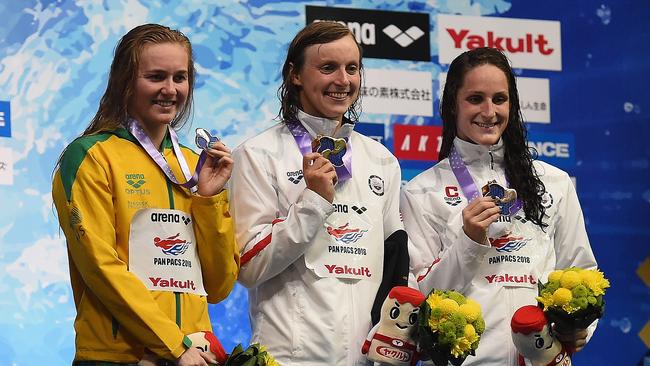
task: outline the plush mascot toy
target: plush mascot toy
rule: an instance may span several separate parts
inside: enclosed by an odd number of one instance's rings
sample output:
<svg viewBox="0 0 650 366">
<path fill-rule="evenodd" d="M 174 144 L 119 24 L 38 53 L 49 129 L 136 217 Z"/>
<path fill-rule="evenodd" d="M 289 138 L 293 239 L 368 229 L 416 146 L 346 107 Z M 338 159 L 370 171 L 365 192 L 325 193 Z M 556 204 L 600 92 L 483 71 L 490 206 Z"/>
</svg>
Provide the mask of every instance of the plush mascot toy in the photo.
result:
<svg viewBox="0 0 650 366">
<path fill-rule="evenodd" d="M 514 313 L 511 320 L 512 338 L 515 345 L 520 355 L 519 360 L 519 366 L 571 366 L 572 364 L 569 353 L 564 349 L 562 345 L 551 333 L 547 319 L 543 311 L 538 306 L 528 305 L 520 308 Z"/>
<path fill-rule="evenodd" d="M 220 342 L 212 332 L 203 331 L 199 331 L 186 336 L 183 342 L 187 347 L 195 347 L 204 352 L 208 353 L 217 360 L 219 365 L 224 365 L 227 358 L 227 355 Z M 139 360 L 138 366 L 156 366 L 158 357 L 151 353 L 146 353 L 140 361 Z"/>
<path fill-rule="evenodd" d="M 418 360 L 417 348 L 411 337 L 411 333 L 416 323 L 420 304 L 425 300 L 425 296 L 417 290 L 404 286 L 397 286 L 392 288 L 382 305 L 380 320 L 372 329 L 363 345 L 362 352 L 369 360 L 399 366 L 414 366 Z"/>
</svg>

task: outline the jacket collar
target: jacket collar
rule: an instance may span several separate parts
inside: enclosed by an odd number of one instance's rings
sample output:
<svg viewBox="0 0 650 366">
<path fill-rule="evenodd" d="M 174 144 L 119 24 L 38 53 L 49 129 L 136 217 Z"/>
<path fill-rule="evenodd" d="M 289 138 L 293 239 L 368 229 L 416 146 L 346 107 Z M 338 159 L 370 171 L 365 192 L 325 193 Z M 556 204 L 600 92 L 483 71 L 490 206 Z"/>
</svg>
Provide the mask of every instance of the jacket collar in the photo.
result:
<svg viewBox="0 0 650 366">
<path fill-rule="evenodd" d="M 465 141 L 457 137 L 455 137 L 453 142 L 454 146 L 461 156 L 464 162 L 468 165 L 478 161 L 478 162 L 491 161 L 496 164 L 502 164 L 504 159 L 504 152 L 505 150 L 502 138 L 494 145 L 480 145 Z M 492 158 L 489 157 L 491 152 Z"/>
<path fill-rule="evenodd" d="M 315 139 L 318 135 L 339 138 L 348 138 L 351 134 L 354 127 L 354 123 L 344 117 L 343 124 L 339 130 L 334 134 L 335 129 L 338 125 L 338 121 L 325 118 L 317 117 L 308 114 L 299 109 L 297 116 L 299 121 L 303 125 L 310 135 L 312 139 Z"/>
</svg>

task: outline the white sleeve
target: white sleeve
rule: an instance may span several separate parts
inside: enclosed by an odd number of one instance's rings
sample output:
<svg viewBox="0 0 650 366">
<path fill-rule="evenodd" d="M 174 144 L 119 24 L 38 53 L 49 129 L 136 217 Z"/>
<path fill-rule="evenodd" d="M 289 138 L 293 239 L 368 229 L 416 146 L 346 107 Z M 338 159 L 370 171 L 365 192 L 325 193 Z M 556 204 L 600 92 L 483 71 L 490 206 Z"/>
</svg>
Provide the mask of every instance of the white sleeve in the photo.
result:
<svg viewBox="0 0 650 366">
<path fill-rule="evenodd" d="M 400 215 L 400 198 L 401 176 L 401 170 L 396 158 L 391 157 L 391 163 L 389 166 L 389 172 L 390 176 L 389 183 L 387 187 L 387 200 L 383 208 L 384 226 L 384 241 L 394 233 L 400 230 L 405 230 Z"/>
<path fill-rule="evenodd" d="M 243 146 L 232 152 L 235 163 L 231 179 L 231 208 L 235 223 L 236 237 L 241 255 L 241 267 L 238 280 L 245 286 L 251 288 L 279 274 L 302 256 L 328 216 L 334 211 L 333 205 L 316 193 L 306 188 L 295 202 L 289 207 L 287 217 L 278 217 L 279 213 L 277 187 L 273 185 L 273 176 L 265 169 L 264 164 L 268 159 L 253 151 L 254 148 Z"/>
<path fill-rule="evenodd" d="M 433 224 L 435 217 L 429 210 L 434 210 L 435 207 L 424 207 L 427 201 L 424 193 L 416 194 L 404 188 L 401 198 L 401 210 L 403 217 L 404 225 L 409 237 L 410 269 L 421 292 L 426 295 L 434 288 L 444 290 L 453 289 L 463 293 L 469 285 L 485 255 L 489 251 L 489 247 L 476 243 L 466 236 L 462 228 L 459 229 L 458 240 L 453 243 L 443 243 Z"/>
<path fill-rule="evenodd" d="M 568 176 L 563 180 L 564 190 L 557 207 L 556 229 L 554 237 L 554 243 L 556 256 L 557 260 L 556 265 L 556 269 L 562 269 L 573 266 L 591 269 L 596 268 L 597 264 L 588 239 L 583 215 L 575 188 Z"/>
</svg>

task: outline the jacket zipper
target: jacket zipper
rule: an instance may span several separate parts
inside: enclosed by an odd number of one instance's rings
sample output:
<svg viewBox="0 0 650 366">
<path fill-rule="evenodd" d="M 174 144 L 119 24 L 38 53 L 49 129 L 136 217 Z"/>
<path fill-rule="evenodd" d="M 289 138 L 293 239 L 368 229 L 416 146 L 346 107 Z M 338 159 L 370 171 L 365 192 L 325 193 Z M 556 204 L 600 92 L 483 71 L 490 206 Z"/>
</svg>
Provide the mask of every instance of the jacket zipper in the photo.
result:
<svg viewBox="0 0 650 366">
<path fill-rule="evenodd" d="M 494 170 L 494 160 L 493 153 L 491 149 L 489 149 L 488 152 L 489 152 L 490 160 L 490 169 L 493 170 Z"/>
<path fill-rule="evenodd" d="M 179 292 L 174 292 L 175 301 L 176 319 L 176 323 L 180 328 L 182 323 L 181 314 L 182 314 L 181 309 L 181 301 Z M 171 181 L 166 177 L 165 179 L 168 192 L 169 206 L 170 209 L 174 209 L 175 205 L 173 193 L 173 187 Z"/>
</svg>

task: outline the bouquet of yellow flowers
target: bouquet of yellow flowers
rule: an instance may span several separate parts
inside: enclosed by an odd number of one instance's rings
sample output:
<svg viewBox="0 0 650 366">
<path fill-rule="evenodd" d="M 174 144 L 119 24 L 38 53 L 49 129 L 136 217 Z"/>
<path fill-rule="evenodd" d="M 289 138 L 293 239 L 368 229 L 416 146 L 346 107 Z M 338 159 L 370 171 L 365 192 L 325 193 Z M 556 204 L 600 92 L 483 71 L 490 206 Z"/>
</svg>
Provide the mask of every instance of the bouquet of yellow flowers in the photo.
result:
<svg viewBox="0 0 650 366">
<path fill-rule="evenodd" d="M 585 329 L 594 321 L 602 316 L 604 309 L 604 302 L 603 297 L 605 290 L 610 287 L 609 281 L 604 277 L 603 273 L 595 269 L 591 270 L 572 267 L 567 269 L 554 271 L 549 274 L 547 283 L 539 285 L 539 295 L 536 299 L 543 305 L 543 309 L 550 321 L 566 329 Z"/>
<path fill-rule="evenodd" d="M 431 358 L 436 366 L 447 366 L 449 361 L 456 366 L 460 366 L 468 355 L 474 355 L 479 343 L 480 337 L 485 329 L 485 323 L 482 316 L 480 305 L 475 301 L 466 297 L 455 291 L 443 291 L 433 289 L 420 307 L 418 319 L 414 337 L 421 352 Z"/>
<path fill-rule="evenodd" d="M 266 351 L 264 347 L 257 343 L 250 345 L 245 351 L 241 345 L 237 345 L 228 356 L 223 366 L 280 366 L 278 362 Z"/>
</svg>

